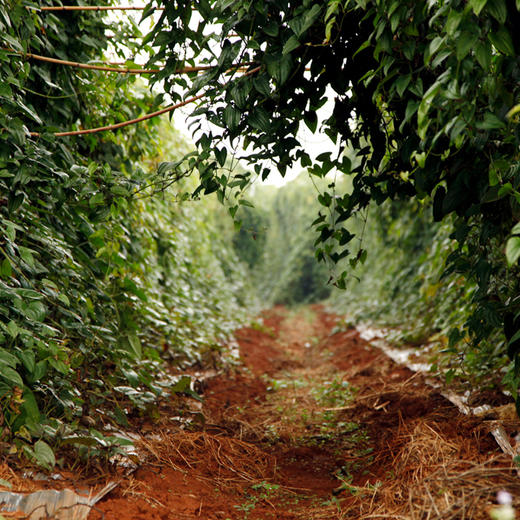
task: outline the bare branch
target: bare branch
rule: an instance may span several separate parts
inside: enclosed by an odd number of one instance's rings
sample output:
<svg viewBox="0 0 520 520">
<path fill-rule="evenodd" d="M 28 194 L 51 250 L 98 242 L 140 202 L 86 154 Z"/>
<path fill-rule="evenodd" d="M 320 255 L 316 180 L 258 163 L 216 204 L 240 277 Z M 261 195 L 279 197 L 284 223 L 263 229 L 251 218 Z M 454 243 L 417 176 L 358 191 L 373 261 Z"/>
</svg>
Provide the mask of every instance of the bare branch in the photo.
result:
<svg viewBox="0 0 520 520">
<path fill-rule="evenodd" d="M 26 6 L 27 10 L 44 11 L 106 11 L 121 10 L 119 11 L 133 10 L 138 11 L 143 10 L 147 7 L 143 6 L 46 6 L 40 7 Z M 164 10 L 164 7 L 154 7 L 153 10 Z"/>
<path fill-rule="evenodd" d="M 101 127 L 74 131 L 57 132 L 52 135 L 58 137 L 71 136 L 91 134 L 106 131 L 110 131 L 141 122 L 174 110 L 181 107 L 194 102 L 206 96 L 206 94 L 204 93 L 199 95 L 157 111 L 140 117 L 135 119 Z M 245 73 L 244 76 L 248 76 L 257 72 L 262 68 L 259 66 Z M 43 134 L 39 132 L 31 132 L 28 134 L 32 137 L 39 137 Z"/>
</svg>

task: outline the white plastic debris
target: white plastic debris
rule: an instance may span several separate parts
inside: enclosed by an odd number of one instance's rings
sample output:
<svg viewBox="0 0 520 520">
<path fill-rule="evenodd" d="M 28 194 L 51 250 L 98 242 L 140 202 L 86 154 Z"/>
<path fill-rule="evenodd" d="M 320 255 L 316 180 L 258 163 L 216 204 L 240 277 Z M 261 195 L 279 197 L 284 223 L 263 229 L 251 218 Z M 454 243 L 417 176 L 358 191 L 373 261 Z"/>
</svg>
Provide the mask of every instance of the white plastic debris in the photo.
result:
<svg viewBox="0 0 520 520">
<path fill-rule="evenodd" d="M 503 505 L 511 505 L 512 503 L 512 496 L 509 492 L 504 490 L 500 490 L 497 494 L 497 500 L 498 504 Z"/>
<path fill-rule="evenodd" d="M 414 372 L 419 372 L 428 373 L 432 365 L 425 363 L 411 363 L 410 358 L 416 349 L 398 349 L 391 346 L 384 338 L 387 332 L 385 329 L 379 329 L 371 327 L 365 324 L 361 324 L 355 327 L 360 335 L 360 337 L 368 342 L 373 346 L 381 350 L 395 362 L 405 366 Z M 441 395 L 447 399 L 458 408 L 460 412 L 466 415 L 478 415 L 492 408 L 487 405 L 483 405 L 476 407 L 471 407 L 467 404 L 470 391 L 466 391 L 464 395 L 457 395 L 449 390 L 447 391 L 440 391 Z M 520 443 L 513 448 L 505 430 L 499 423 L 492 428 L 490 432 L 503 452 L 513 457 L 520 455 Z M 439 383 L 431 379 L 426 379 L 425 382 L 436 389 L 440 387 Z M 507 514 L 503 519 L 508 520 Z"/>
<path fill-rule="evenodd" d="M 38 520 L 51 518 L 58 520 L 86 520 L 93 506 L 107 494 L 117 486 L 118 482 L 109 482 L 104 488 L 94 495 L 81 495 L 70 489 L 65 489 L 60 491 L 54 490 L 42 490 L 31 493 L 26 493 L 0 492 L 0 511 L 9 512 L 17 511 L 25 514 L 29 520 Z"/>
</svg>

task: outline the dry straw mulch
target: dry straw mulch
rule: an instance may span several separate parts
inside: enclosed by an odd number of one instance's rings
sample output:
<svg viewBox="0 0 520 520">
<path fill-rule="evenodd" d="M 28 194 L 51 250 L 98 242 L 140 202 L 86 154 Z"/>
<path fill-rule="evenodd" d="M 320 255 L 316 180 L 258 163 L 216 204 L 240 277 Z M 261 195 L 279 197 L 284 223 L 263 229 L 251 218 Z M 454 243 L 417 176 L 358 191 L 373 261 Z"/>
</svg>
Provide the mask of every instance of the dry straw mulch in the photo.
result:
<svg viewBox="0 0 520 520">
<path fill-rule="evenodd" d="M 469 445 L 474 441 L 463 437 L 447 439 L 431 424 L 423 420 L 417 420 L 413 426 L 409 424 L 401 429 L 395 443 L 386 455 L 387 473 L 361 487 L 352 486 L 347 492 L 350 496 L 342 500 L 340 507 L 314 511 L 312 519 L 323 520 L 327 518 L 366 520 L 373 519 L 433 520 L 490 520 L 489 512 L 496 502 L 496 493 L 501 490 L 507 490 L 514 498 L 513 507 L 520 508 L 520 479 L 515 466 L 508 455 L 496 455 L 483 460 L 470 460 L 469 453 L 475 454 L 475 448 Z M 380 467 L 384 467 L 382 460 L 376 462 Z"/>
<path fill-rule="evenodd" d="M 196 469 L 198 477 L 213 479 L 221 484 L 241 482 L 254 482 L 273 479 L 276 466 L 275 458 L 267 454 L 262 450 L 252 444 L 230 437 L 202 432 L 181 432 L 171 435 L 166 434 L 157 436 L 154 440 L 143 440 L 140 444 L 158 463 L 169 466 L 176 470 L 183 472 Z"/>
</svg>

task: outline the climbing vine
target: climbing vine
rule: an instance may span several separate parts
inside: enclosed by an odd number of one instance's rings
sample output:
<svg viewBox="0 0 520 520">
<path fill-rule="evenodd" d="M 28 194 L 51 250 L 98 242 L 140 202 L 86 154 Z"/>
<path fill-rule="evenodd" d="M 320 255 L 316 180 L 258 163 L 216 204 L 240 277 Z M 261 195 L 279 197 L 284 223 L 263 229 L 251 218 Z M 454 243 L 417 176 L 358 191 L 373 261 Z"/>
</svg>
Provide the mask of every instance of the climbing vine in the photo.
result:
<svg viewBox="0 0 520 520">
<path fill-rule="evenodd" d="M 69 67 L 70 63 L 96 64 L 122 58 L 128 68 L 136 65 L 126 57 L 135 53 L 142 40 L 127 37 L 138 34 L 137 24 L 107 18 L 104 11 L 71 10 L 55 12 L 15 0 L 0 3 L 0 440 L 13 457 L 26 456 L 49 468 L 55 463 L 54 448 L 79 450 L 88 454 L 106 454 L 120 442 L 106 434 L 106 427 L 121 428 L 132 414 L 152 412 L 159 398 L 189 389 L 189 379 L 165 373 L 164 359 L 182 368 L 224 349 L 225 340 L 240 318 L 239 306 L 249 299 L 239 266 L 232 263 L 230 246 L 215 236 L 215 218 L 209 208 L 212 203 L 181 203 L 194 188 L 178 171 L 175 191 L 163 175 L 189 149 L 160 118 L 148 119 L 142 115 L 164 108 L 162 96 L 151 93 L 146 84 L 135 76 L 88 68 Z M 82 134 L 81 130 L 111 125 L 113 131 Z M 117 125 L 141 117 L 142 123 L 117 130 Z M 34 55 L 54 57 L 54 62 L 33 59 Z M 79 133 L 70 137 L 58 135 L 62 131 Z"/>
</svg>

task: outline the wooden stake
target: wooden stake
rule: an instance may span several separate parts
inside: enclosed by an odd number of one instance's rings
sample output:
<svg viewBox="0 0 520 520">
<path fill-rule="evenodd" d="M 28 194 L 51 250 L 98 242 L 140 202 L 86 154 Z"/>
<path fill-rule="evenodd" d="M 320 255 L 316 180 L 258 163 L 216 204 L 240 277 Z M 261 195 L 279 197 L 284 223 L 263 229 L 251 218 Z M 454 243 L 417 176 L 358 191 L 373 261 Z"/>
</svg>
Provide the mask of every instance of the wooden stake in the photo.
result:
<svg viewBox="0 0 520 520">
<path fill-rule="evenodd" d="M 201 94 L 184 101 L 157 111 L 152 113 L 147 114 L 138 118 L 111 125 L 95 128 L 74 131 L 58 132 L 54 133 L 54 136 L 58 137 L 69 136 L 83 135 L 96 133 L 104 131 L 115 130 L 123 127 L 141 122 L 174 110 L 203 98 L 206 94 Z M 31 137 L 40 137 L 42 133 L 36 132 L 30 132 Z"/>
<path fill-rule="evenodd" d="M 16 54 L 24 57 L 41 61 L 79 68 L 83 69 L 105 71 L 126 74 L 154 74 L 160 72 L 164 68 L 154 69 L 146 69 L 130 68 L 112 67 L 104 65 L 97 65 L 87 64 L 48 57 L 31 53 L 25 53 L 9 48 L 2 48 L 2 50 Z M 216 67 L 216 65 L 209 65 L 205 66 L 187 66 L 172 72 L 172 74 L 181 74 L 208 70 Z M 232 67 L 230 70 L 239 70 L 244 67 L 251 65 L 253 63 L 245 62 Z"/>
</svg>

